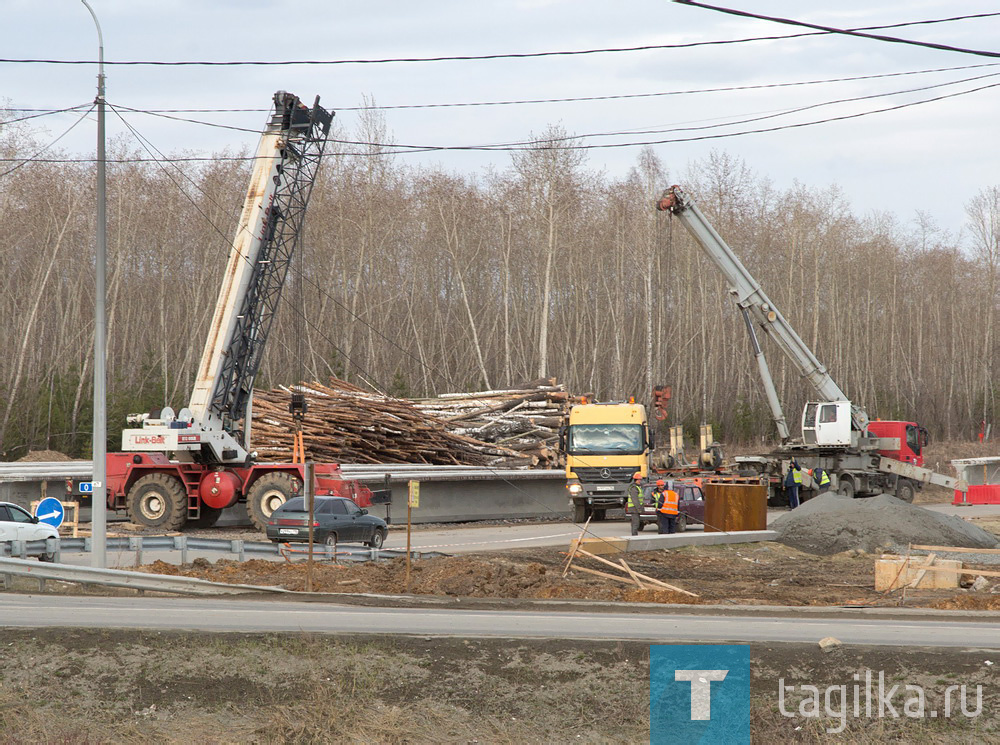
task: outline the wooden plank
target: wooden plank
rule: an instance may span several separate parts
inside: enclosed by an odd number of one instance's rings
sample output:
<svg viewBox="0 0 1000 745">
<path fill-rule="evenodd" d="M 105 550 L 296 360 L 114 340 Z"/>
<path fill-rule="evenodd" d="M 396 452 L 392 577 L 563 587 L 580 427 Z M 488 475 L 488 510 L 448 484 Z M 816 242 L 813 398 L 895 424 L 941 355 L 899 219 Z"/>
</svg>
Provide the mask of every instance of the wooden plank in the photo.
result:
<svg viewBox="0 0 1000 745">
<path fill-rule="evenodd" d="M 640 589 L 647 589 L 642 583 L 638 576 L 624 560 L 625 559 L 619 559 L 620 563 L 630 575 Z"/>
<path fill-rule="evenodd" d="M 1000 555 L 1000 549 L 987 549 L 960 547 L 934 546 L 925 545 L 912 545 L 911 548 L 917 550 L 941 552 L 972 553 L 978 553 L 996 555 Z"/>
<path fill-rule="evenodd" d="M 923 564 L 917 566 L 918 571 L 915 577 L 909 584 L 910 587 L 917 588 L 920 582 L 925 576 L 927 571 L 933 564 L 936 558 L 936 553 L 930 553 Z M 907 559 L 904 563 L 904 568 L 910 563 L 910 559 Z"/>
<path fill-rule="evenodd" d="M 977 576 L 996 577 L 1000 577 L 1000 571 L 994 571 L 980 570 L 968 567 L 956 568 L 933 566 L 921 567 L 921 569 L 932 572 L 940 572 L 954 574 L 965 574 Z"/>
<path fill-rule="evenodd" d="M 664 588 L 698 598 L 697 594 L 669 584 L 643 574 L 636 572 L 635 574 L 641 579 Z M 622 567 L 610 561 L 579 548 L 578 554 L 591 558 L 622 572 Z M 629 570 L 630 572 L 635 570 Z"/>
<path fill-rule="evenodd" d="M 577 565 L 572 567 L 573 571 L 583 572 L 624 583 L 630 586 L 634 586 L 632 580 L 627 578 L 596 570 Z"/>
</svg>

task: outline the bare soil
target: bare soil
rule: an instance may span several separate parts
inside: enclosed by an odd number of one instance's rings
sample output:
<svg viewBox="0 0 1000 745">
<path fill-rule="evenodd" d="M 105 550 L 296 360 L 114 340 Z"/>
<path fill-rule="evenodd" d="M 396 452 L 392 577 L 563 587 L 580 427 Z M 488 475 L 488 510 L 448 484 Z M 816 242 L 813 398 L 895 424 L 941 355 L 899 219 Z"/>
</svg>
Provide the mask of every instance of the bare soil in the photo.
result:
<svg viewBox="0 0 1000 745">
<path fill-rule="evenodd" d="M 967 590 L 929 590 L 883 593 L 874 590 L 874 565 L 877 555 L 853 551 L 820 558 L 774 542 L 726 546 L 686 547 L 674 550 L 628 553 L 626 561 L 633 570 L 698 594 L 697 598 L 663 589 L 644 589 L 574 570 L 562 578 L 565 552 L 554 549 L 530 549 L 413 560 L 408 587 L 404 559 L 344 565 L 316 561 L 313 571 L 313 592 L 399 594 L 504 599 L 572 599 L 604 601 L 705 604 L 878 607 L 962 607 L 1000 610 L 1000 580 L 990 577 L 986 588 L 974 594 Z M 259 560 L 240 562 L 222 559 L 214 563 L 201 559 L 183 567 L 157 562 L 144 568 L 149 571 L 232 583 L 277 586 L 296 591 L 306 590 L 306 562 L 287 563 Z M 579 566 L 616 573 L 591 559 L 578 558 Z M 966 576 L 970 584 L 976 573 L 970 568 Z"/>
<path fill-rule="evenodd" d="M 119 743 L 342 742 L 437 743 L 647 742 L 649 737 L 649 645 L 626 642 L 601 643 L 567 640 L 512 640 L 403 637 L 286 635 L 42 629 L 4 632 L 4 665 L 0 667 L 0 742 Z M 926 719 L 864 717 L 848 720 L 840 741 L 856 743 L 909 742 L 920 743 L 997 742 L 997 690 L 989 662 L 996 661 L 996 651 L 850 647 L 823 652 L 815 645 L 745 645 L 751 665 L 751 736 L 754 743 L 826 742 L 838 719 L 786 717 L 778 711 L 778 679 L 796 685 L 849 685 L 860 670 L 883 671 L 889 681 L 925 687 L 928 707 L 939 707 L 942 689 L 951 684 L 984 685 L 982 714 L 976 718 Z M 798 701 L 790 697 L 785 709 L 795 711 Z"/>
</svg>

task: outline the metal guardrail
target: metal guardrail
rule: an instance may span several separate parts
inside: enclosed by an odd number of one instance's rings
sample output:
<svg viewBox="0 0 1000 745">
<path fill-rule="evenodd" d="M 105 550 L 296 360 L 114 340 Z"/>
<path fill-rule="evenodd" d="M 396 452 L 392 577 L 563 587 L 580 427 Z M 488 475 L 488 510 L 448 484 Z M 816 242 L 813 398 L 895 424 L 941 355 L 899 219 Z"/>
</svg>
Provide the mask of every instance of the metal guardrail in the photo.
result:
<svg viewBox="0 0 1000 745">
<path fill-rule="evenodd" d="M 448 466 L 417 464 L 341 464 L 341 470 L 345 477 L 368 481 L 381 480 L 388 473 L 392 482 L 404 482 L 410 480 L 508 480 L 550 478 L 565 478 L 565 472 L 561 469 L 494 469 L 486 467 L 464 466 Z M 69 479 L 78 480 L 89 480 L 92 476 L 92 463 L 87 461 L 0 463 L 0 482 L 36 481 Z"/>
<path fill-rule="evenodd" d="M 250 541 L 200 538 L 181 535 L 177 536 L 115 536 L 106 538 L 108 552 L 136 552 L 135 564 L 142 564 L 142 556 L 145 551 L 179 551 L 181 564 L 187 564 L 190 551 L 233 553 L 239 561 L 245 561 L 250 556 L 282 556 L 281 545 L 270 542 L 254 542 Z M 55 562 L 60 562 L 62 553 L 89 553 L 91 549 L 91 537 L 49 539 L 42 541 L 12 541 L 8 543 L 0 543 L 0 558 L 7 555 L 23 558 L 53 553 Z M 314 546 L 313 553 L 316 558 L 357 563 L 374 560 L 406 557 L 406 550 L 378 549 L 359 546 L 339 545 L 332 549 L 321 544 Z M 445 555 L 438 552 L 421 552 L 411 551 L 411 557 L 428 558 Z"/>
<path fill-rule="evenodd" d="M 267 592 L 274 593 L 288 592 L 282 588 L 220 583 L 194 578 L 112 569 L 101 569 L 52 563 L 42 563 L 15 558 L 0 558 L 0 576 L 3 580 L 4 589 L 10 588 L 14 576 L 38 579 L 39 591 L 44 591 L 46 581 L 55 581 L 89 585 L 100 585 L 133 589 L 143 592 L 148 591 L 192 595 L 225 595 Z"/>
</svg>

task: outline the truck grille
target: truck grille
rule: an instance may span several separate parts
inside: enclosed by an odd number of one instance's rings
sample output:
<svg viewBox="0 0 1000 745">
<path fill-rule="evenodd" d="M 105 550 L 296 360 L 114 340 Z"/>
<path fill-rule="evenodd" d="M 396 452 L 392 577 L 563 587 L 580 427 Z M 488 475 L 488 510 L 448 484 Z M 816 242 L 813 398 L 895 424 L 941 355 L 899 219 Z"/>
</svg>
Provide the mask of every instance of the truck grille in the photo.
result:
<svg viewBox="0 0 1000 745">
<path fill-rule="evenodd" d="M 584 468 L 574 467 L 573 470 L 577 475 L 581 481 L 590 482 L 629 482 L 637 469 L 634 467 L 628 467 Z"/>
</svg>

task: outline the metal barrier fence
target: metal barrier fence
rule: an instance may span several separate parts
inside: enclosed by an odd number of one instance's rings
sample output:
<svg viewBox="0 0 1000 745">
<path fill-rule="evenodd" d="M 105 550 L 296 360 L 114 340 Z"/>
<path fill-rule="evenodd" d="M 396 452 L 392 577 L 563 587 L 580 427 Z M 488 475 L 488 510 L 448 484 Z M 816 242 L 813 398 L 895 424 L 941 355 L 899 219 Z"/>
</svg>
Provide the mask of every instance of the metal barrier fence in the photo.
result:
<svg viewBox="0 0 1000 745">
<path fill-rule="evenodd" d="M 248 557 L 265 556 L 287 556 L 291 552 L 272 542 L 256 542 L 239 540 L 211 539 L 183 536 L 128 536 L 107 538 L 107 552 L 135 552 L 135 564 L 141 564 L 144 551 L 180 551 L 180 564 L 187 564 L 190 551 L 217 552 L 235 555 L 238 561 L 245 561 Z M 11 556 L 24 559 L 29 556 L 52 555 L 54 563 L 60 562 L 62 553 L 89 553 L 91 549 L 91 537 L 49 539 L 42 541 L 13 541 L 0 544 L 0 556 Z M 337 546 L 330 548 L 325 545 L 314 545 L 313 556 L 322 560 L 357 562 L 405 557 L 406 550 L 368 548 L 360 546 Z M 437 552 L 411 552 L 411 557 L 428 558 L 444 555 Z"/>
<path fill-rule="evenodd" d="M 12 578 L 17 577 L 37 580 L 40 593 L 46 590 L 46 581 L 53 581 L 86 585 L 97 585 L 133 589 L 141 593 L 147 591 L 191 595 L 230 595 L 252 593 L 287 593 L 283 588 L 222 583 L 181 576 L 161 575 L 141 572 L 43 563 L 14 558 L 0 558 L 0 584 L 5 590 L 12 588 Z"/>
</svg>

